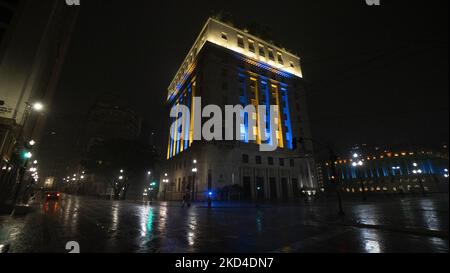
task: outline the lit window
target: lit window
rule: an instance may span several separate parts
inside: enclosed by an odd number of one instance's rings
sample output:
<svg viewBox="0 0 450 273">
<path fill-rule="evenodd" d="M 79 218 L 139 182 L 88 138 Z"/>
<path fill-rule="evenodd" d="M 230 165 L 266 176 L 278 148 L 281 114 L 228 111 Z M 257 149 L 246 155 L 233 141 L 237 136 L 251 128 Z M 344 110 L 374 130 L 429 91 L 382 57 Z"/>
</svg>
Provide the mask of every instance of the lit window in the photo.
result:
<svg viewBox="0 0 450 273">
<path fill-rule="evenodd" d="M 238 47 L 244 48 L 244 37 L 240 35 L 237 36 Z"/>
<path fill-rule="evenodd" d="M 256 136 L 257 135 L 257 131 L 258 131 L 256 126 L 253 126 L 253 135 Z"/>
<path fill-rule="evenodd" d="M 278 60 L 279 63 L 283 65 L 284 63 L 282 56 L 282 54 L 278 52 L 277 54 Z"/>
<path fill-rule="evenodd" d="M 249 51 L 255 53 L 255 49 L 254 42 L 253 40 L 248 40 L 249 44 Z"/>
<path fill-rule="evenodd" d="M 269 48 L 268 50 L 269 54 L 269 59 L 273 61 L 274 61 L 274 56 L 273 49 Z"/>
<path fill-rule="evenodd" d="M 261 57 L 265 57 L 265 55 L 264 46 L 260 44 L 259 45 L 259 54 Z"/>
<path fill-rule="evenodd" d="M 227 40 L 228 40 L 227 34 L 223 32 L 221 34 L 222 39 Z"/>
</svg>

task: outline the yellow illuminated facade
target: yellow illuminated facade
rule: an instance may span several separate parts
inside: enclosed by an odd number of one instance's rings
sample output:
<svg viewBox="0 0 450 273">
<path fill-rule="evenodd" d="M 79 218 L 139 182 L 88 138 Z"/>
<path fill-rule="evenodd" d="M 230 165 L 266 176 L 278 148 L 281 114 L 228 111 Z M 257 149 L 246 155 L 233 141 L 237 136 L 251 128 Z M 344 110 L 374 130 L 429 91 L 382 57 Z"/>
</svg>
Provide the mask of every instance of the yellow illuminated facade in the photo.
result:
<svg viewBox="0 0 450 273">
<path fill-rule="evenodd" d="M 190 110 L 190 115 L 173 117 L 170 121 L 172 139 L 169 135 L 168 142 L 165 180 L 171 180 L 163 186 L 170 194 L 170 200 L 181 200 L 185 192 L 197 191 L 192 195 L 202 198 L 227 185 L 240 185 L 244 190 L 243 199 L 252 198 L 261 198 L 285 200 L 296 198 L 300 188 L 314 188 L 315 182 L 313 170 L 312 147 L 306 140 L 295 150 L 293 145 L 294 137 L 310 138 L 309 125 L 305 103 L 305 91 L 299 57 L 287 51 L 232 26 L 213 19 L 209 19 L 168 87 L 167 106 L 171 108 L 185 106 Z M 241 105 L 244 109 L 248 106 L 253 106 L 257 113 L 244 110 L 237 114 L 242 123 L 232 127 L 239 131 L 232 134 L 240 136 L 239 141 L 196 141 L 194 146 L 194 138 L 206 119 L 199 119 L 199 112 L 207 105 L 217 105 L 223 110 L 226 105 Z M 273 144 L 277 141 L 278 148 L 273 151 L 261 151 L 262 144 Z M 201 98 L 202 107 L 194 106 L 196 96 Z M 266 113 L 258 113 L 260 105 L 266 106 Z M 301 148 L 304 157 L 297 158 Z M 276 106 L 276 112 L 271 111 L 272 106 Z M 194 166 L 197 171 L 193 175 Z M 227 122 L 223 115 L 222 121 Z"/>
<path fill-rule="evenodd" d="M 188 76 L 193 70 L 196 64 L 195 59 L 207 41 L 233 51 L 240 54 L 246 62 L 256 66 L 264 66 L 275 74 L 282 74 L 286 73 L 292 75 L 302 78 L 302 72 L 300 64 L 300 58 L 284 49 L 280 48 L 254 36 L 246 32 L 212 18 L 209 18 L 188 54 L 177 72 L 168 89 L 168 101 L 176 95 L 180 88 L 184 83 Z"/>
</svg>

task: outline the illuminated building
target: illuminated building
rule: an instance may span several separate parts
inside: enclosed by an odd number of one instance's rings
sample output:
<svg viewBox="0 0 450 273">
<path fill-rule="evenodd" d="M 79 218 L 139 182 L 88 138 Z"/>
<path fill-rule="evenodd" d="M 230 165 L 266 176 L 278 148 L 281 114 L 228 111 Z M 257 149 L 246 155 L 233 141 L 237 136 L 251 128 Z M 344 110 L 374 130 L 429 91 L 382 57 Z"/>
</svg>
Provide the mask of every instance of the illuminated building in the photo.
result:
<svg viewBox="0 0 450 273">
<path fill-rule="evenodd" d="M 335 162 L 325 162 L 322 166 L 325 171 L 324 180 L 326 185 L 330 179 L 331 173 L 330 164 L 335 164 L 341 188 L 344 193 L 359 193 L 363 190 L 372 193 L 420 193 L 423 185 L 425 191 L 432 192 L 448 192 L 448 167 L 449 169 L 448 153 L 437 152 L 424 149 L 404 150 L 381 150 L 368 153 L 369 149 L 365 149 L 363 153 L 360 148 L 357 152 L 353 151 L 350 152 L 348 158 L 342 158 Z"/>
<path fill-rule="evenodd" d="M 310 138 L 309 126 L 305 98 L 305 92 L 300 64 L 300 58 L 284 49 L 280 48 L 244 31 L 210 17 L 176 74 L 168 89 L 167 104 L 168 108 L 183 104 L 191 109 L 191 117 L 186 117 L 184 135 L 176 131 L 171 133 L 177 137 L 172 139 L 168 133 L 167 159 L 166 170 L 169 182 L 162 189 L 168 199 L 181 199 L 184 193 L 193 191 L 196 200 L 203 200 L 210 192 L 217 199 L 229 199 L 231 194 L 226 190 L 235 186 L 241 190 L 231 195 L 245 199 L 292 200 L 299 197 L 302 188 L 316 188 L 312 155 L 312 145 L 307 140 L 294 151 L 293 138 L 298 137 Z M 195 124 L 193 97 L 201 97 L 203 106 L 212 104 L 220 106 L 223 110 L 224 105 L 278 105 L 277 127 L 268 129 L 275 130 L 278 141 L 278 149 L 273 152 L 260 152 L 257 145 L 261 143 L 258 127 L 248 128 L 248 119 L 253 117 L 258 125 L 257 116 L 244 115 L 244 123 L 240 125 L 241 141 L 193 141 L 194 127 L 202 125 Z M 194 165 L 197 170 L 196 181 L 192 182 Z M 250 140 L 250 134 L 254 134 L 256 141 Z M 177 118 L 172 118 L 169 123 L 173 124 Z M 195 158 L 197 163 L 192 163 Z"/>
<path fill-rule="evenodd" d="M 19 165 L 17 148 L 31 139 L 35 140 L 34 155 L 39 150 L 47 113 L 31 113 L 29 105 L 39 102 L 46 106 L 43 112 L 52 108 L 52 102 L 60 76 L 75 24 L 77 20 L 78 8 L 66 6 L 65 1 L 53 0 L 44 1 L 24 0 L 0 0 L 0 168 L 0 202 L 9 196 L 11 191 L 15 184 Z M 11 171 L 2 171 L 4 166 Z"/>
</svg>

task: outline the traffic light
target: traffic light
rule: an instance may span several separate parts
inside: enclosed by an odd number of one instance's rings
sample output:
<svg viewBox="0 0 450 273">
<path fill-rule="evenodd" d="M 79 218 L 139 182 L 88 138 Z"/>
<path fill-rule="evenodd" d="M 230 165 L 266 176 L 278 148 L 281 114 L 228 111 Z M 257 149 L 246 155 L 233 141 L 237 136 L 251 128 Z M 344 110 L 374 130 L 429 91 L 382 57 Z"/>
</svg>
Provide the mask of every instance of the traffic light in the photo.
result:
<svg viewBox="0 0 450 273">
<path fill-rule="evenodd" d="M 156 182 L 153 181 L 150 185 L 152 186 L 156 186 Z"/>
<path fill-rule="evenodd" d="M 27 160 L 31 158 L 32 157 L 32 153 L 31 152 L 27 150 L 23 150 L 21 154 L 22 159 Z"/>
</svg>

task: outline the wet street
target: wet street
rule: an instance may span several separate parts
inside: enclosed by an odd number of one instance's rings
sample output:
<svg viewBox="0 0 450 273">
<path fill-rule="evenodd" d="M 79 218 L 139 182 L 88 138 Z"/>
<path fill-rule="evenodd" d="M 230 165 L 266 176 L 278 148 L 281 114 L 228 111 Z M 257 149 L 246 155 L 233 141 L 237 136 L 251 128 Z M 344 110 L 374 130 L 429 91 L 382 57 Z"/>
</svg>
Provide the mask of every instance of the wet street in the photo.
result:
<svg viewBox="0 0 450 273">
<path fill-rule="evenodd" d="M 225 253 L 234 252 L 244 253 L 251 252 L 356 252 L 368 253 L 389 252 L 448 252 L 449 246 L 448 235 L 449 231 L 448 195 L 439 195 L 427 197 L 387 197 L 381 200 L 373 200 L 362 204 L 357 200 L 345 202 L 345 217 L 337 217 L 335 200 L 312 202 L 308 204 L 284 205 L 262 205 L 258 208 L 251 204 L 233 203 L 215 204 L 216 208 L 210 209 L 206 208 L 204 203 L 195 204 L 192 208 L 181 208 L 179 203 L 158 202 L 151 205 L 129 201 L 109 201 L 67 195 L 59 202 L 42 203 L 34 205 L 34 210 L 25 216 L 0 216 L 0 244 L 9 245 L 9 252 L 67 252 L 65 246 L 68 241 L 78 241 L 82 252 L 127 252 L 148 253 L 161 252 L 180 253 L 203 252 Z"/>
</svg>

